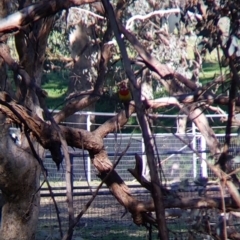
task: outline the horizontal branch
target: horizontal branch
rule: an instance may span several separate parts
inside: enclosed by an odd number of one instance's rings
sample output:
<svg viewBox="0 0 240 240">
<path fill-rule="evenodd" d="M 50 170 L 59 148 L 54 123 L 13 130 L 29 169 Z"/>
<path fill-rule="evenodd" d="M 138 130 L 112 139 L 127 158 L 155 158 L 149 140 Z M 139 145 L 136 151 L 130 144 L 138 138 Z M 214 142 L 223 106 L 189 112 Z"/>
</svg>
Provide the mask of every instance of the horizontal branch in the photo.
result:
<svg viewBox="0 0 240 240">
<path fill-rule="evenodd" d="M 92 18 L 97 18 L 102 20 L 106 19 L 104 17 L 98 14 L 94 13 L 91 11 L 84 9 L 82 9 L 77 7 L 73 7 L 71 8 L 70 9 L 69 14 L 68 18 L 69 18 L 71 14 L 76 13 L 78 13 L 78 22 L 74 23 L 76 24 L 78 23 L 80 18 L 82 14 L 82 13 L 86 13 L 88 15 L 94 17 Z"/>
<path fill-rule="evenodd" d="M 184 197 L 182 198 L 169 198 L 164 201 L 164 204 L 165 208 L 174 208 L 189 209 L 208 208 L 210 209 L 213 208 L 221 210 L 223 209 L 222 206 L 222 201 L 221 197 L 210 198 L 208 197 Z M 232 202 L 232 198 L 228 197 L 225 197 L 224 199 L 227 211 L 231 211 L 238 210 L 238 206 Z"/>
<path fill-rule="evenodd" d="M 178 8 L 174 9 L 160 10 L 158 10 L 154 11 L 145 15 L 135 15 L 128 20 L 126 24 L 126 29 L 128 30 L 132 28 L 133 26 L 133 22 L 137 20 L 145 20 L 152 17 L 153 16 L 157 15 L 161 17 L 172 14 L 173 13 L 180 13 L 180 9 Z"/>
<path fill-rule="evenodd" d="M 116 132 L 120 130 L 127 122 L 128 120 L 127 116 L 131 116 L 135 111 L 135 106 L 133 101 L 130 102 L 127 115 L 126 117 L 126 111 L 124 110 L 120 111 L 117 115 L 112 118 L 108 120 L 97 128 L 94 132 L 97 135 L 104 137 L 108 134 L 112 132 Z"/>
<path fill-rule="evenodd" d="M 75 100 L 70 100 L 60 111 L 55 114 L 54 115 L 54 119 L 56 123 L 58 123 L 62 121 L 68 117 L 72 115 L 76 112 L 80 110 L 85 108 L 94 103 L 98 100 L 100 96 L 94 95 L 92 95 L 92 92 L 86 93 L 86 91 L 83 93 L 79 93 Z M 81 99 L 78 98 L 81 97 Z"/>
</svg>

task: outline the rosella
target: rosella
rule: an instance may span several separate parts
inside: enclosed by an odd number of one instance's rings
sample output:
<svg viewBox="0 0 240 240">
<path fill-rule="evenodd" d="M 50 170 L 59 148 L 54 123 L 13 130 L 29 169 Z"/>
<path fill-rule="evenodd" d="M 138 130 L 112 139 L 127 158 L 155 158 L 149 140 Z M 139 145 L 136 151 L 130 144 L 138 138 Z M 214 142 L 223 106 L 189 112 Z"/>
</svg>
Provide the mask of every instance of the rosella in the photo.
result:
<svg viewBox="0 0 240 240">
<path fill-rule="evenodd" d="M 126 116 L 128 119 L 129 115 L 129 104 L 132 99 L 132 96 L 130 91 L 125 82 L 122 82 L 119 87 L 118 93 L 119 99 L 124 105 L 124 107 L 126 112 Z"/>
</svg>

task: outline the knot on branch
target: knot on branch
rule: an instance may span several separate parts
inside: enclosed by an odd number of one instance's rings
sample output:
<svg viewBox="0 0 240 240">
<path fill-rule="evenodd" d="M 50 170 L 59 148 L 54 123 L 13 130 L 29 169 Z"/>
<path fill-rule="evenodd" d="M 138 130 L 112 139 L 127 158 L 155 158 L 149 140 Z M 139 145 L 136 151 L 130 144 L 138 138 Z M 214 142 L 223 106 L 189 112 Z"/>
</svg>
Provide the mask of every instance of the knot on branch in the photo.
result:
<svg viewBox="0 0 240 240">
<path fill-rule="evenodd" d="M 155 225 L 156 225 L 156 219 L 153 217 L 151 212 L 137 212 L 136 214 L 136 212 L 132 214 L 133 221 L 136 225 L 141 226 L 141 225 L 143 226 L 147 226 L 148 224 Z"/>
<path fill-rule="evenodd" d="M 144 225 L 143 217 L 141 213 L 137 212 L 139 213 L 134 213 L 132 214 L 133 222 L 137 225 L 139 226 Z"/>
</svg>

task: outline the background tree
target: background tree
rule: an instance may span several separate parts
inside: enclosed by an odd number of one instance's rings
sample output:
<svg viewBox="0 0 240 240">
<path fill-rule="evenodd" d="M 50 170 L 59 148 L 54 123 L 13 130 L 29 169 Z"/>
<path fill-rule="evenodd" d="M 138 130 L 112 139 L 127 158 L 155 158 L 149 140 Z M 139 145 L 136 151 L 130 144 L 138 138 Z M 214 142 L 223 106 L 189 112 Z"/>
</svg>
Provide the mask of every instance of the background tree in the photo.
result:
<svg viewBox="0 0 240 240">
<path fill-rule="evenodd" d="M 119 1 L 111 4 L 106 0 L 91 6 L 91 10 L 96 9 L 96 13 L 101 20 L 102 28 L 92 25 L 89 34 L 87 25 L 79 25 L 80 42 L 71 57 L 73 66 L 72 75 L 76 74 L 80 85 L 84 87 L 69 95 L 66 102 L 58 113 L 52 115 L 46 107 L 46 92 L 40 88 L 47 42 L 54 23 L 54 15 L 75 6 L 94 3 L 94 0 L 78 0 L 58 1 L 52 0 L 35 3 L 21 1 L 17 3 L 19 10 L 5 18 L 10 8 L 6 1 L 1 1 L 2 7 L 0 26 L 1 46 L 0 52 L 1 60 L 1 78 L 0 107 L 2 128 L 0 146 L 0 185 L 5 201 L 2 212 L 1 239 L 34 239 L 39 209 L 39 178 L 41 170 L 47 182 L 46 171 L 42 161 L 45 149 L 49 150 L 58 168 L 64 157 L 66 164 L 66 173 L 69 220 L 69 228 L 65 236 L 60 229 L 62 239 L 71 239 L 74 228 L 79 218 L 74 219 L 72 191 L 69 181 L 71 172 L 67 146 L 74 147 L 87 150 L 93 164 L 99 173 L 99 178 L 105 183 L 116 198 L 132 215 L 134 222 L 139 225 L 155 224 L 159 230 L 159 238 L 168 240 L 168 231 L 165 219 L 165 207 L 195 208 L 203 206 L 224 210 L 221 198 L 209 199 L 200 197 L 195 200 L 178 198 L 170 191 L 164 189 L 161 174 L 161 168 L 156 169 L 155 148 L 149 115 L 149 109 L 157 109 L 164 106 L 174 106 L 187 115 L 189 120 L 193 121 L 205 138 L 216 164 L 212 165 L 205 159 L 224 187 L 226 186 L 233 200 L 232 204 L 225 201 L 225 207 L 229 209 L 239 208 L 240 204 L 237 175 L 232 174 L 227 162 L 231 159 L 229 149 L 231 128 L 236 108 L 239 104 L 236 91 L 239 80 L 239 27 L 238 2 L 222 1 L 220 5 L 214 1 L 207 1 L 207 13 L 200 18 L 192 9 L 204 6 L 199 2 L 191 1 L 184 16 L 193 16 L 199 35 L 203 36 L 201 44 L 210 51 L 218 47 L 223 51 L 222 65 L 229 66 L 229 74 L 219 76 L 208 83 L 201 85 L 198 78 L 201 62 L 200 50 L 195 46 L 191 75 L 185 75 L 185 65 L 188 61 L 185 49 L 176 54 L 176 46 L 184 45 L 185 40 L 159 28 L 159 16 L 165 16 L 173 13 L 180 14 L 180 8 L 157 11 L 157 3 L 142 1 L 141 15 L 134 16 L 132 9 L 138 9 L 138 2 Z M 128 117 L 136 111 L 146 147 L 147 162 L 149 166 L 151 183 L 142 177 L 143 160 L 136 154 L 136 168 L 129 170 L 141 184 L 150 191 L 153 201 L 149 203 L 140 201 L 133 196 L 127 186 L 114 169 L 103 143 L 103 139 L 109 132 L 116 132 L 127 123 Z M 133 98 L 128 113 L 122 111 L 91 132 L 59 125 L 59 123 L 77 111 L 93 104 L 103 95 L 107 76 L 114 68 L 116 59 L 121 59 L 124 72 L 122 79 L 128 79 Z M 216 104 L 227 105 L 229 113 L 226 130 L 226 142 L 222 149 L 203 112 L 205 109 L 216 110 Z M 148 99 L 152 94 L 151 84 L 144 84 L 151 89 L 146 91 L 151 94 L 144 94 L 143 86 L 147 77 L 149 82 L 158 81 L 170 96 L 156 99 Z M 13 59 L 6 41 L 10 33 L 15 34 L 16 47 L 19 55 L 19 62 Z M 18 144 L 15 144 L 9 130 L 12 123 L 16 124 L 20 129 Z M 223 227 L 219 237 L 232 238 L 238 235 L 234 229 L 229 232 Z M 229 93 L 216 89 L 216 85 L 225 84 L 228 79 Z M 11 85 L 6 66 L 13 72 L 14 89 Z M 150 213 L 155 211 L 156 215 L 155 220 Z M 209 229 L 204 229 L 205 233 L 210 234 Z M 222 27 L 223 17 L 225 28 Z M 72 51 L 74 45 L 72 40 Z"/>
</svg>

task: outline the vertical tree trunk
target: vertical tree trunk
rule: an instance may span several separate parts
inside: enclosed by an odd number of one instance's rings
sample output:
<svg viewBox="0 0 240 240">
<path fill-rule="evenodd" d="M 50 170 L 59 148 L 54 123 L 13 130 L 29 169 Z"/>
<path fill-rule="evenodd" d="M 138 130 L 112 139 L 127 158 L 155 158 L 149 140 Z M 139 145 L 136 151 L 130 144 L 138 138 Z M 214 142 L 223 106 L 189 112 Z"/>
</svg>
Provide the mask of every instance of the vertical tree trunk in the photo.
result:
<svg viewBox="0 0 240 240">
<path fill-rule="evenodd" d="M 35 233 L 37 225 L 40 200 L 40 195 L 37 191 L 39 187 L 40 166 L 35 158 L 27 151 L 17 146 L 9 136 L 9 128 L 8 124 L 4 124 L 1 130 L 0 137 L 0 188 L 2 191 L 4 200 L 4 204 L 2 210 L 2 219 L 0 233 L 0 240 L 24 239 L 28 240 L 35 239 Z M 4 123 L 4 117 L 1 115 L 2 119 L 1 123 Z"/>
<path fill-rule="evenodd" d="M 1 114 L 0 119 L 1 128 L 0 135 L 0 187 L 4 200 L 4 204 L 2 210 L 2 219 L 0 233 L 0 240 L 21 239 L 28 240 L 35 239 L 35 233 L 37 225 L 40 202 L 40 194 L 38 191 L 41 168 L 39 164 L 32 154 L 24 133 L 21 133 L 21 142 L 19 147 L 11 138 L 9 131 L 9 125 L 6 121 L 5 117 Z M 27 72 L 33 82 L 40 85 L 41 81 L 42 66 L 44 59 L 48 35 L 52 25 L 53 18 L 50 18 L 32 23 L 32 27 L 27 27 L 16 36 L 16 46 L 18 51 L 21 64 Z M 39 103 L 34 90 L 21 81 L 20 85 L 21 96 L 18 100 L 34 112 L 38 113 Z M 6 69 L 2 63 L 1 67 L 0 86 L 5 86 L 6 77 Z M 6 16 L 6 11 L 4 12 L 1 8 L 8 7 L 9 1 L 0 0 L 0 17 Z M 45 151 L 40 145 L 32 139 L 35 148 L 41 159 Z M 32 1 L 19 1 L 20 8 Z"/>
</svg>

